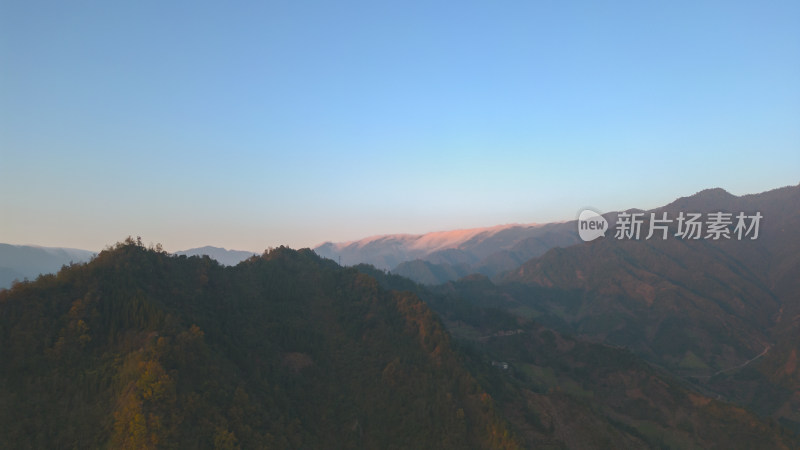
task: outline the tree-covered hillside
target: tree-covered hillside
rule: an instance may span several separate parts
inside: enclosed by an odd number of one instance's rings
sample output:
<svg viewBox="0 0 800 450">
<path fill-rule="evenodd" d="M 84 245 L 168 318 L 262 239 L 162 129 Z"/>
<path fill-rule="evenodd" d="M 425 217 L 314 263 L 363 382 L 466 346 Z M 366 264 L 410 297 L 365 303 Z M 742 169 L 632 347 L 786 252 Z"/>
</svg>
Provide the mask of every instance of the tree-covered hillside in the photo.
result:
<svg viewBox="0 0 800 450">
<path fill-rule="evenodd" d="M 790 449 L 800 447 L 800 438 L 792 429 L 755 411 L 725 401 L 719 396 L 699 386 L 674 377 L 662 367 L 652 365 L 629 350 L 588 340 L 585 336 L 573 337 L 559 332 L 529 318 L 537 312 L 515 298 L 515 292 L 501 289 L 484 276 L 477 275 L 434 288 L 417 285 L 405 278 L 360 265 L 358 269 L 373 276 L 386 288 L 413 291 L 438 313 L 465 355 L 471 372 L 491 395 L 516 434 L 528 448 L 569 449 L 575 448 L 686 449 L 690 448 L 761 449 Z"/>
<path fill-rule="evenodd" d="M 21 448 L 518 448 L 507 426 L 495 410 L 494 402 L 464 367 L 440 321 L 415 295 L 383 290 L 373 278 L 322 259 L 307 250 L 277 249 L 233 267 L 224 267 L 207 258 L 171 256 L 129 240 L 101 253 L 89 264 L 75 265 L 0 293 L 0 442 Z"/>
</svg>

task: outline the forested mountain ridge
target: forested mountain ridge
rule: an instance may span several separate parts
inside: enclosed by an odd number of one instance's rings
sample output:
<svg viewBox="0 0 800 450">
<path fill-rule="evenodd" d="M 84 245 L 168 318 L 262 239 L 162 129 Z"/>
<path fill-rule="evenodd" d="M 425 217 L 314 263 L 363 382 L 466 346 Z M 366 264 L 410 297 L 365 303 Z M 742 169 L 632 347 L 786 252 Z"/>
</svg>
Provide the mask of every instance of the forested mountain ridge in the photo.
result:
<svg viewBox="0 0 800 450">
<path fill-rule="evenodd" d="M 9 288 L 15 280 L 22 281 L 26 279 L 33 280 L 42 274 L 55 273 L 63 266 L 73 263 L 80 263 L 89 261 L 97 253 L 92 251 L 69 248 L 32 246 L 28 245 L 13 245 L 0 243 L 0 289 Z M 198 256 L 207 255 L 221 264 L 233 266 L 255 254 L 252 252 L 228 249 L 210 246 L 204 246 L 175 252 L 175 255 Z"/>
<path fill-rule="evenodd" d="M 762 445 L 786 450 L 797 446 L 796 436 L 743 410 L 682 387 L 623 350 L 580 341 L 485 304 L 493 302 L 483 278 L 469 279 L 436 292 L 368 266 L 343 268 L 307 249 L 296 251 L 281 247 L 228 268 L 207 257 L 174 256 L 130 240 L 102 252 L 88 264 L 78 264 L 0 292 L 0 441 L 16 448 L 409 448 L 637 448 L 752 448 Z"/>
<path fill-rule="evenodd" d="M 311 251 L 280 248 L 233 267 L 224 267 L 208 258 L 178 257 L 147 249 L 130 240 L 101 253 L 88 264 L 68 266 L 56 275 L 45 275 L 33 282 L 19 283 L 0 295 L 0 440 L 17 448 L 460 448 L 519 448 L 503 419 L 496 413 L 493 400 L 464 368 L 439 320 L 416 296 L 383 290 L 373 278 L 316 257 Z"/>
</svg>

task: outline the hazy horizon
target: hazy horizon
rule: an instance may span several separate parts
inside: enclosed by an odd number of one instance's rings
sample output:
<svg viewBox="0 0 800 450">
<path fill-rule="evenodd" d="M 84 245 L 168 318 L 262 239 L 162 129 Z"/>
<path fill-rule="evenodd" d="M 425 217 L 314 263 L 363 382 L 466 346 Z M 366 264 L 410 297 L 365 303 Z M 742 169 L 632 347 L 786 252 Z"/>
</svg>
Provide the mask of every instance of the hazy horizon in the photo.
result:
<svg viewBox="0 0 800 450">
<path fill-rule="evenodd" d="M 366 235 L 361 235 L 348 239 L 335 240 L 329 239 L 312 244 L 295 246 L 284 243 L 266 245 L 262 248 L 240 248 L 228 246 L 223 244 L 203 243 L 186 247 L 176 248 L 168 243 L 148 240 L 146 236 L 131 234 L 121 237 L 98 248 L 88 248 L 70 247 L 59 245 L 45 245 L 33 243 L 0 242 L 0 244 L 52 248 L 60 248 L 70 250 L 86 250 L 99 252 L 128 237 L 135 238 L 141 238 L 144 245 L 152 245 L 161 244 L 164 249 L 172 253 L 198 249 L 205 247 L 219 248 L 230 251 L 246 251 L 258 254 L 271 247 L 286 246 L 293 249 L 314 248 L 327 243 L 341 244 L 360 241 L 385 236 L 401 236 L 405 235 L 414 236 L 429 234 L 457 232 L 481 229 L 481 230 L 517 226 L 532 226 L 568 222 L 576 219 L 576 217 L 564 218 L 566 219 L 546 222 L 512 223 L 505 223 L 473 227 L 457 227 L 448 229 L 426 230 L 418 232 L 409 232 L 401 231 L 397 232 L 377 233 Z M 675 196 L 671 201 L 660 204 L 643 207 L 636 205 L 619 208 L 614 210 L 624 210 L 635 208 L 647 210 L 663 206 L 670 202 L 679 198 L 694 195 L 694 193 Z M 751 195 L 791 186 L 787 185 L 771 188 L 764 191 L 737 194 L 729 191 L 728 192 L 736 196 Z M 603 213 L 615 211 L 613 210 L 602 210 L 591 205 L 586 206 L 597 209 Z"/>
</svg>

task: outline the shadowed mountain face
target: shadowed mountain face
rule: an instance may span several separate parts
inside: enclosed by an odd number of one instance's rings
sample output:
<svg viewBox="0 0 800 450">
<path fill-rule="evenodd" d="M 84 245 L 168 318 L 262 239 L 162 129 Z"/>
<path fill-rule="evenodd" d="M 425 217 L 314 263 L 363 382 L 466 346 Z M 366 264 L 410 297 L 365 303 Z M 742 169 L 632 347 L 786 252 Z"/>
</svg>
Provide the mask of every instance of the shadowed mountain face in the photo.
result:
<svg viewBox="0 0 800 450">
<path fill-rule="evenodd" d="M 378 236 L 347 243 L 326 243 L 314 248 L 320 256 L 339 261 L 344 265 L 369 264 L 381 269 L 389 270 L 425 284 L 437 284 L 459 278 L 467 274 L 478 273 L 493 276 L 515 268 L 528 259 L 543 254 L 546 250 L 558 246 L 567 246 L 579 242 L 573 226 L 562 223 L 542 225 L 508 225 L 486 228 L 429 233 L 422 235 L 394 235 Z"/>
<path fill-rule="evenodd" d="M 498 389 L 506 395 L 494 394 L 509 419 L 533 449 L 545 446 L 555 438 L 565 443 L 565 448 L 677 448 L 791 448 L 799 444 L 788 431 L 760 421 L 755 414 L 688 389 L 680 383 L 644 363 L 629 352 L 574 339 L 541 327 L 533 327 L 517 333 L 501 332 L 484 338 L 480 345 L 498 361 L 511 361 L 508 369 L 500 368 L 508 383 Z"/>
<path fill-rule="evenodd" d="M 484 276 L 474 275 L 458 281 L 434 287 L 417 286 L 407 279 L 366 266 L 357 266 L 359 270 L 374 275 L 385 287 L 414 291 L 441 316 L 451 333 L 462 343 L 469 360 L 483 359 L 486 363 L 473 365 L 473 370 L 529 448 L 795 448 L 798 444 L 796 435 L 772 421 L 763 421 L 750 411 L 719 401 L 701 387 L 678 380 L 661 369 L 648 364 L 628 350 L 570 337 L 526 318 L 534 310 L 514 299 L 517 292 L 501 289 Z"/>
<path fill-rule="evenodd" d="M 90 251 L 66 248 L 45 247 L 31 246 L 0 244 L 0 289 L 10 287 L 14 280 L 34 279 L 41 274 L 54 273 L 66 264 L 86 262 L 96 254 Z"/>
<path fill-rule="evenodd" d="M 685 240 L 674 236 L 677 224 L 671 224 L 669 239 L 618 240 L 613 237 L 614 217 L 609 217 L 612 229 L 606 238 L 561 249 L 554 249 L 526 263 L 503 279 L 503 289 L 545 323 L 557 324 L 562 329 L 608 343 L 625 346 L 681 376 L 690 378 L 800 429 L 800 397 L 781 394 L 800 387 L 792 361 L 800 335 L 800 241 L 796 233 L 800 226 L 800 185 L 737 198 L 719 189 L 704 191 L 655 210 L 658 218 L 663 211 L 674 218 L 681 212 L 750 214 L 761 213 L 762 217 L 758 239 Z M 740 368 L 750 370 L 750 384 L 742 379 Z"/>
</svg>

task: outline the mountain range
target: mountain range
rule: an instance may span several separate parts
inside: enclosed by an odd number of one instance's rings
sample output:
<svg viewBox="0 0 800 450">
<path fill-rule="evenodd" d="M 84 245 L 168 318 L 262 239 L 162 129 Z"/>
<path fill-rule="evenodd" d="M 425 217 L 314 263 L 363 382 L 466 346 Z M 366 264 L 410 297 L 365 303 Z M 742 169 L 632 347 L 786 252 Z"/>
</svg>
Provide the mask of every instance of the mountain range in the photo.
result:
<svg viewBox="0 0 800 450">
<path fill-rule="evenodd" d="M 508 294 L 506 301 L 523 305 L 528 314 L 563 331 L 613 345 L 624 346 L 675 375 L 776 419 L 796 430 L 800 430 L 800 373 L 796 364 L 800 332 L 800 241 L 795 231 L 800 227 L 800 186 L 791 186 L 753 195 L 734 196 L 720 189 L 708 190 L 653 210 L 657 216 L 677 217 L 680 212 L 720 213 L 763 215 L 757 239 L 683 239 L 675 237 L 677 224 L 670 224 L 668 239 L 635 240 L 607 238 L 560 249 L 554 249 L 507 274 L 489 289 Z"/>
<path fill-rule="evenodd" d="M 84 447 L 315 448 L 334 441 L 355 448 L 800 448 L 800 238 L 800 189 L 800 185 L 739 197 L 717 188 L 705 190 L 648 211 L 633 209 L 602 214 L 610 229 L 603 238 L 582 242 L 576 221 L 543 225 L 515 225 L 422 235 L 391 235 L 297 251 L 281 247 L 257 256 L 201 248 L 194 254 L 245 259 L 234 267 L 204 256 L 170 255 L 129 239 L 84 262 L 0 292 L 0 440 L 22 447 Z M 643 235 L 636 239 L 614 233 L 632 214 L 641 214 Z M 697 240 L 681 236 L 688 214 L 700 214 L 704 228 Z M 712 239 L 710 220 L 717 213 L 730 214 L 720 230 L 729 238 Z M 740 214 L 760 222 L 737 238 L 736 217 Z M 651 225 L 666 225 L 651 239 L 645 237 Z M 403 275 L 403 267 L 412 267 L 415 280 Z"/>
<path fill-rule="evenodd" d="M 313 248 L 319 255 L 339 262 L 344 265 L 368 264 L 409 278 L 423 284 L 434 285 L 456 280 L 471 274 L 482 274 L 497 280 L 534 258 L 541 256 L 551 249 L 571 247 L 582 242 L 577 233 L 577 220 L 537 225 L 503 225 L 485 228 L 436 232 L 419 235 L 381 235 L 350 242 L 337 243 L 327 242 Z M 675 219 L 680 211 L 706 213 L 731 211 L 737 207 L 745 207 L 751 209 L 759 204 L 764 193 L 737 197 L 720 188 L 703 190 L 691 196 L 680 198 L 666 206 L 646 211 L 634 208 L 626 211 L 613 211 L 602 214 L 611 230 L 616 226 L 617 217 L 620 212 L 649 214 L 666 212 Z M 772 195 L 789 194 L 793 187 L 775 190 Z"/>
<path fill-rule="evenodd" d="M 562 242 L 542 241 L 538 254 L 513 267 L 509 262 L 503 269 L 478 271 L 468 265 L 460 267 L 436 258 L 441 248 L 400 263 L 391 272 L 425 284 L 441 295 L 452 295 L 481 307 L 499 309 L 589 341 L 625 348 L 707 394 L 733 401 L 800 432 L 800 369 L 797 364 L 800 338 L 800 240 L 795 233 L 800 226 L 800 186 L 791 186 L 757 194 L 735 196 L 720 188 L 705 190 L 648 211 L 636 209 L 603 214 L 610 227 L 604 238 L 585 243 L 577 239 L 577 221 L 550 225 Z M 677 237 L 679 214 L 699 213 L 704 221 L 713 213 L 730 214 L 731 223 L 726 228 L 731 239 L 712 239 L 703 234 L 699 240 Z M 335 245 L 326 243 L 321 254 L 333 249 L 349 253 L 350 261 L 380 254 L 384 261 L 397 261 L 409 253 L 401 251 L 392 254 L 394 236 Z M 643 233 L 639 239 L 616 239 L 614 231 L 621 213 L 641 213 Z M 735 237 L 735 217 L 740 213 L 761 216 L 757 239 Z M 471 239 L 449 241 L 447 250 L 462 254 L 472 250 L 474 242 L 492 238 L 496 231 L 470 232 Z M 657 218 L 670 217 L 666 238 L 645 239 L 652 214 Z M 524 234 L 539 227 L 510 229 Z"/>
<path fill-rule="evenodd" d="M 517 224 L 461 230 L 435 232 L 419 235 L 385 235 L 371 237 L 352 242 L 336 243 L 326 242 L 314 248 L 315 252 L 321 256 L 338 261 L 344 265 L 367 264 L 402 275 L 425 284 L 436 284 L 455 279 L 473 273 L 481 273 L 491 277 L 516 267 L 533 257 L 541 255 L 550 248 L 578 243 L 579 239 L 572 226 L 567 223 L 538 224 L 521 225 Z"/>
<path fill-rule="evenodd" d="M 797 448 L 797 435 L 744 409 L 697 391 L 623 349 L 577 339 L 495 307 L 484 307 L 471 296 L 437 292 L 370 266 L 342 267 L 307 250 L 275 249 L 230 268 L 209 258 L 172 255 L 128 240 L 100 253 L 88 263 L 68 266 L 0 293 L 0 440 L 14 448 L 390 448 L 493 449 L 544 448 Z"/>
</svg>

